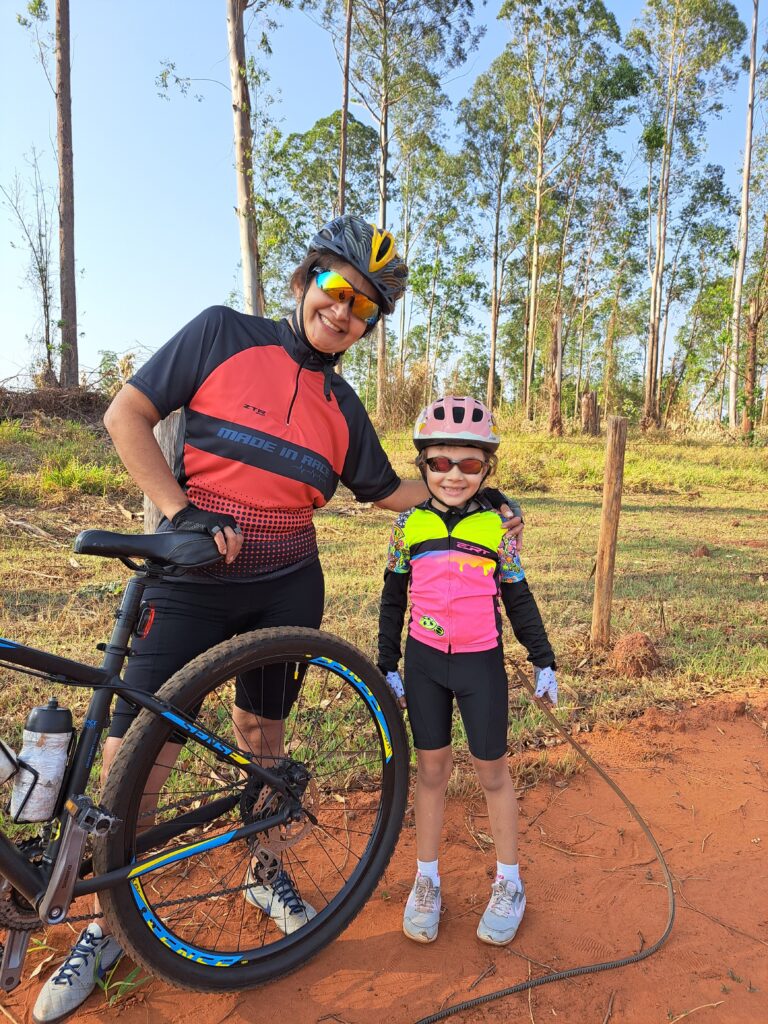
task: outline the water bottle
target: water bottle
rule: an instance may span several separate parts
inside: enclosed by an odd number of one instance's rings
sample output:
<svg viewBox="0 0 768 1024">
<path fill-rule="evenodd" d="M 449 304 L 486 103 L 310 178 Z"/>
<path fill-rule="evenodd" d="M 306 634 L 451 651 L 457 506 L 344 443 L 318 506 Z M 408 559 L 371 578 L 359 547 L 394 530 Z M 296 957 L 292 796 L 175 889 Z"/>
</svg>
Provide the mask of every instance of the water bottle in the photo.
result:
<svg viewBox="0 0 768 1024">
<path fill-rule="evenodd" d="M 34 707 L 28 716 L 23 733 L 23 744 L 18 756 L 19 767 L 14 779 L 10 811 L 14 820 L 21 822 L 48 821 L 54 813 L 66 766 L 69 747 L 73 732 L 72 715 L 68 708 L 60 707 L 56 699 L 51 699 L 47 706 Z M 37 777 L 28 768 L 35 769 Z"/>
</svg>

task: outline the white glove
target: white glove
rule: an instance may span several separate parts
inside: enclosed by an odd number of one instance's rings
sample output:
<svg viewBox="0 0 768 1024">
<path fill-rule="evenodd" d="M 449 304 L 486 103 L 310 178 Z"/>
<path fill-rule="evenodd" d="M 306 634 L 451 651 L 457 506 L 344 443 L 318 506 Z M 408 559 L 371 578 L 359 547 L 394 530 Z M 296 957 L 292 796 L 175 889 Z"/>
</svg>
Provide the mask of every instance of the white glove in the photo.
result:
<svg viewBox="0 0 768 1024">
<path fill-rule="evenodd" d="M 557 705 L 558 695 L 557 682 L 554 670 L 550 667 L 542 668 L 534 666 L 535 686 L 535 696 L 538 698 L 548 697 L 553 706 Z"/>
<path fill-rule="evenodd" d="M 404 686 L 399 672 L 395 670 L 386 673 L 385 677 L 388 685 L 395 698 L 399 700 L 404 697 Z"/>
</svg>

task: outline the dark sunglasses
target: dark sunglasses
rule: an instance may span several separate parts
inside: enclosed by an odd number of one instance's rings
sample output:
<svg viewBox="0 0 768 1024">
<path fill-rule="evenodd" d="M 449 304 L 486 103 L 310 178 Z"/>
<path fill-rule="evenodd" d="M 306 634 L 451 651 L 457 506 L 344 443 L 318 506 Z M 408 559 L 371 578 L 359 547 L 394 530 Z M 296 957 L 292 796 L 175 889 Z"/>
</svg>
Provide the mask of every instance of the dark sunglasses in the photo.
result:
<svg viewBox="0 0 768 1024">
<path fill-rule="evenodd" d="M 338 271 L 316 268 L 315 273 L 315 282 L 319 288 L 335 302 L 350 304 L 351 313 L 371 326 L 376 324 L 380 315 L 380 306 L 366 295 L 355 290 Z"/>
<path fill-rule="evenodd" d="M 462 474 L 467 475 L 475 475 L 479 474 L 485 470 L 487 466 L 487 462 L 483 459 L 479 458 L 466 458 L 459 460 L 453 460 L 443 456 L 427 458 L 425 461 L 426 466 L 433 472 L 444 474 L 450 472 L 453 467 L 457 466 Z"/>
</svg>

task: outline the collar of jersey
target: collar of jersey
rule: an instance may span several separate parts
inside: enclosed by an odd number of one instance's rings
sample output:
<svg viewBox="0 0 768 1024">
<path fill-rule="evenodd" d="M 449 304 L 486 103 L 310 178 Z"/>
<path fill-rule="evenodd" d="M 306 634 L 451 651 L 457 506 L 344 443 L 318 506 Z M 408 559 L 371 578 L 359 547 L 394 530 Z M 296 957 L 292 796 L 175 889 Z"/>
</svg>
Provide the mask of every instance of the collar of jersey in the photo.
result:
<svg viewBox="0 0 768 1024">
<path fill-rule="evenodd" d="M 282 343 L 288 353 L 296 363 L 313 370 L 322 371 L 329 367 L 334 367 L 340 357 L 340 353 L 328 354 L 320 353 L 301 335 L 295 311 L 291 318 L 294 324 L 293 330 L 287 318 L 279 321 L 278 326 Z"/>
<path fill-rule="evenodd" d="M 495 511 L 490 502 L 479 492 L 474 496 L 474 500 L 478 503 L 479 507 L 466 511 L 458 511 L 451 508 L 444 512 L 437 508 L 433 507 L 431 498 L 415 507 L 420 510 L 428 511 L 438 516 L 446 524 L 451 520 L 458 521 L 466 517 L 480 512 L 491 511 Z"/>
</svg>

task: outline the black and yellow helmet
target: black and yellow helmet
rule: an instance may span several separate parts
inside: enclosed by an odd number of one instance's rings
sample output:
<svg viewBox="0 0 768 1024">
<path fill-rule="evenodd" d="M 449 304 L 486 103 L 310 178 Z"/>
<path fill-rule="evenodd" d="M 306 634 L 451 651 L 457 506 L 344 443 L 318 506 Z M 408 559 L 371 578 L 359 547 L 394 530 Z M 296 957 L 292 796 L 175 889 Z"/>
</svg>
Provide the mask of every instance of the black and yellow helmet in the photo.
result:
<svg viewBox="0 0 768 1024">
<path fill-rule="evenodd" d="M 357 216 L 344 215 L 334 219 L 318 231 L 312 239 L 309 251 L 324 251 L 336 254 L 355 268 L 369 281 L 379 294 L 383 311 L 387 314 L 391 314 L 397 301 L 404 294 L 408 272 L 407 265 L 396 252 L 394 238 L 388 230 L 380 229 Z"/>
</svg>

